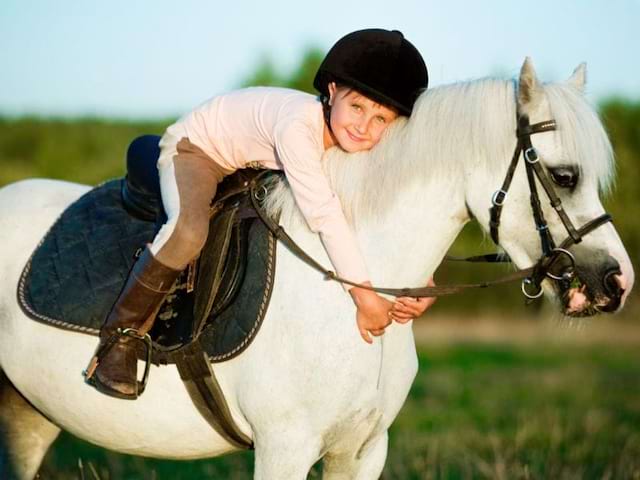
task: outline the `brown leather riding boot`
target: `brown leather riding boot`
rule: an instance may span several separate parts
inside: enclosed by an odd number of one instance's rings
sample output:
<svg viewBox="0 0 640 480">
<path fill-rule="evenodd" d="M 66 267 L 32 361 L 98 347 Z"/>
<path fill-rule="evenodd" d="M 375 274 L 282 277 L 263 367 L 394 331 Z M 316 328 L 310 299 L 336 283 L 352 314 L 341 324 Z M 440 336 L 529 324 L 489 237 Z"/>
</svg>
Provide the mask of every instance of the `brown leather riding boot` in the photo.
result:
<svg viewBox="0 0 640 480">
<path fill-rule="evenodd" d="M 147 247 L 134 265 L 123 289 L 100 330 L 100 343 L 87 371 L 86 380 L 102 393 L 122 399 L 135 399 L 139 394 L 139 383 L 137 379 L 137 345 L 140 341 L 120 333 L 126 329 L 132 329 L 138 337 L 143 337 L 152 327 L 159 309 L 181 271 L 166 266 L 155 259 L 148 247 Z"/>
</svg>

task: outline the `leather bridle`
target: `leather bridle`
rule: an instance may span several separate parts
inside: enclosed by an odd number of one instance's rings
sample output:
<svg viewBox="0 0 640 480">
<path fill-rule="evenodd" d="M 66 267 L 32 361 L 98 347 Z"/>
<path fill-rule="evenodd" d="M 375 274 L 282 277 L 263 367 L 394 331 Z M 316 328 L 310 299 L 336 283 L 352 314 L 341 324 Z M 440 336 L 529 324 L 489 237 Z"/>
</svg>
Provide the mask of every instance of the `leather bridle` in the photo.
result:
<svg viewBox="0 0 640 480">
<path fill-rule="evenodd" d="M 530 197 L 533 216 L 540 239 L 543 254 L 534 266 L 513 272 L 495 280 L 473 284 L 441 285 L 430 287 L 408 288 L 393 288 L 375 287 L 359 284 L 340 277 L 335 272 L 326 269 L 297 245 L 279 224 L 272 220 L 261 205 L 268 192 L 263 182 L 258 181 L 264 174 L 257 175 L 250 183 L 251 201 L 259 217 L 266 227 L 297 256 L 309 265 L 323 274 L 327 279 L 389 295 L 416 297 L 431 297 L 454 294 L 472 288 L 484 288 L 517 280 L 522 280 L 522 292 L 529 299 L 539 298 L 542 294 L 541 283 L 545 277 L 568 285 L 575 277 L 575 258 L 568 249 L 575 244 L 580 243 L 583 237 L 597 228 L 611 221 L 612 217 L 606 213 L 586 223 L 581 228 L 576 228 L 565 211 L 550 179 L 541 165 L 539 156 L 531 141 L 531 135 L 556 130 L 556 120 L 550 120 L 530 125 L 528 115 L 518 115 L 517 142 L 511 162 L 501 188 L 493 194 L 490 212 L 490 233 L 494 242 L 499 246 L 499 231 L 501 212 L 518 163 L 521 156 L 525 159 L 525 164 L 530 191 Z M 550 201 L 552 207 L 556 211 L 568 233 L 568 237 L 557 246 L 550 232 L 541 207 L 536 184 L 536 178 L 540 182 Z M 465 261 L 505 262 L 511 261 L 507 255 L 490 254 L 466 258 Z M 566 257 L 570 264 L 558 275 L 550 270 L 560 257 Z"/>
<path fill-rule="evenodd" d="M 540 284 L 545 277 L 558 281 L 571 282 L 575 275 L 575 259 L 568 249 L 575 244 L 580 243 L 585 235 L 613 220 L 607 212 L 588 222 L 580 228 L 576 228 L 564 209 L 551 181 L 540 162 L 540 158 L 531 141 L 531 135 L 556 130 L 556 120 L 549 120 L 530 125 L 528 115 L 519 115 L 516 134 L 518 141 L 509 167 L 501 188 L 493 194 L 490 212 L 490 232 L 492 240 L 499 246 L 499 230 L 501 213 L 513 176 L 522 153 L 524 160 L 530 192 L 530 201 L 534 220 L 540 239 L 542 255 L 535 265 L 531 276 L 523 279 L 522 290 L 525 296 L 531 299 L 543 295 Z M 536 177 L 542 186 L 550 201 L 552 207 L 558 215 L 568 233 L 567 238 L 557 246 L 550 232 L 540 204 L 536 183 Z M 563 256 L 570 260 L 570 267 L 564 269 L 561 276 L 549 271 L 557 259 Z M 532 287 L 537 290 L 533 293 L 527 291 Z"/>
</svg>

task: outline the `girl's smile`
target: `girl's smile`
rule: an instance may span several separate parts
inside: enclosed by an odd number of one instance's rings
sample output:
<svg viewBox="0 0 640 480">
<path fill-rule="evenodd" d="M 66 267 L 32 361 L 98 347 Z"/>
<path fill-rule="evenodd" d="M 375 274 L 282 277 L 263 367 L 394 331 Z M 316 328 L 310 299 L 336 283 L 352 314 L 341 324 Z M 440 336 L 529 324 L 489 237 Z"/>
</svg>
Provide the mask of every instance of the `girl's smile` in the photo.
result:
<svg viewBox="0 0 640 480">
<path fill-rule="evenodd" d="M 347 130 L 347 132 L 349 136 L 352 140 L 356 142 L 360 142 L 365 141 L 365 140 L 366 139 L 357 137 L 352 134 Z"/>
</svg>

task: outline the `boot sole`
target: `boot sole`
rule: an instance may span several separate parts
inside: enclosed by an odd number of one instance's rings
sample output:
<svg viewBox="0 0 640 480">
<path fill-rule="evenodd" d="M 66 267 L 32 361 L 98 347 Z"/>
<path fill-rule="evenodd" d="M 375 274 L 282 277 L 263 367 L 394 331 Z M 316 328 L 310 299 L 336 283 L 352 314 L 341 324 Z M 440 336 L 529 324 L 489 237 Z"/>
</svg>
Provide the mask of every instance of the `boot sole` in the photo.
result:
<svg viewBox="0 0 640 480">
<path fill-rule="evenodd" d="M 126 394 L 112 388 L 102 383 L 97 377 L 98 376 L 94 376 L 86 382 L 88 383 L 101 393 L 115 398 L 126 400 L 135 400 L 138 398 L 138 394 Z"/>
</svg>

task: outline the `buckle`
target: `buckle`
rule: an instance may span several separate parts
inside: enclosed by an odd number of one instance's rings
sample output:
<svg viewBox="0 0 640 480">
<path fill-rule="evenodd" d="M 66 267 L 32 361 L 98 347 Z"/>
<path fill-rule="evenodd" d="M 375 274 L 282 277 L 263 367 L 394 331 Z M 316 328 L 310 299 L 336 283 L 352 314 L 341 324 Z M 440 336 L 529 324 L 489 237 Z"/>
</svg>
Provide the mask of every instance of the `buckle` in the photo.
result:
<svg viewBox="0 0 640 480">
<path fill-rule="evenodd" d="M 524 156 L 526 161 L 530 164 L 534 164 L 538 162 L 539 162 L 539 157 L 535 148 L 533 147 L 528 147 L 524 152 Z"/>
<path fill-rule="evenodd" d="M 507 194 L 507 191 L 500 189 L 493 193 L 493 195 L 491 201 L 494 206 L 498 207 L 503 205 Z"/>
<path fill-rule="evenodd" d="M 261 185 L 258 190 L 253 189 L 255 190 L 253 192 L 254 198 L 260 202 L 264 201 L 266 199 L 268 192 L 268 190 L 265 185 Z"/>
</svg>

